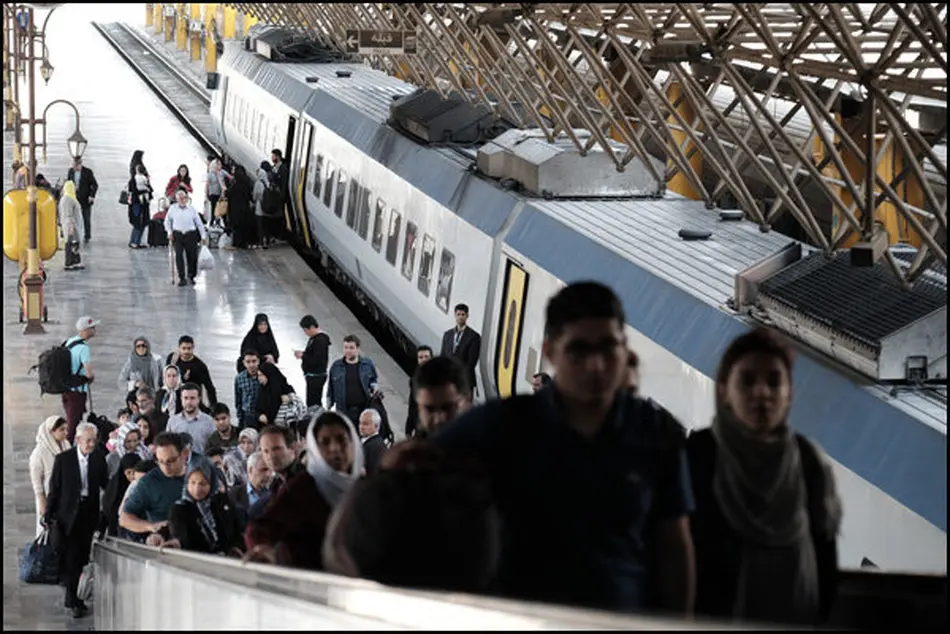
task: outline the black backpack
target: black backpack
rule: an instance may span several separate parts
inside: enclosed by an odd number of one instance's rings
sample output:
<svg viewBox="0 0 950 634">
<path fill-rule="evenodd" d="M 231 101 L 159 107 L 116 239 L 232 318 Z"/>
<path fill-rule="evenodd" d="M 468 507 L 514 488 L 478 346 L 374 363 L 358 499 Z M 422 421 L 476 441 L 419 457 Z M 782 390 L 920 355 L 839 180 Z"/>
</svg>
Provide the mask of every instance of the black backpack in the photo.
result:
<svg viewBox="0 0 950 634">
<path fill-rule="evenodd" d="M 63 394 L 71 389 L 88 383 L 86 377 L 72 373 L 72 359 L 70 351 L 74 346 L 86 343 L 81 338 L 69 344 L 63 343 L 44 352 L 39 356 L 38 364 L 30 368 L 30 374 L 38 369 L 38 377 L 41 391 L 41 395 L 46 394 Z"/>
<path fill-rule="evenodd" d="M 263 213 L 269 217 L 277 217 L 283 215 L 283 202 L 281 192 L 279 186 L 272 183 L 264 188 L 261 204 Z"/>
</svg>

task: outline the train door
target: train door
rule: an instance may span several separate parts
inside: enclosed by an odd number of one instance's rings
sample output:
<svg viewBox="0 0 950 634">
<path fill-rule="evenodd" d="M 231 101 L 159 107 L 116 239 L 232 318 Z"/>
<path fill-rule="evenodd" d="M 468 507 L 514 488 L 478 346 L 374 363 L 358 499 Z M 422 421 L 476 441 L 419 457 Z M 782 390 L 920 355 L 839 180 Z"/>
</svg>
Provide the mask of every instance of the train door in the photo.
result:
<svg viewBox="0 0 950 634">
<path fill-rule="evenodd" d="M 290 114 L 287 131 L 283 159 L 290 171 L 288 178 L 292 181 L 288 184 L 293 192 L 293 184 L 294 168 L 295 162 L 294 157 L 296 126 L 297 128 L 297 118 Z M 293 204 L 288 200 L 289 204 L 285 206 L 285 226 L 290 233 L 299 235 L 294 219 Z"/>
<path fill-rule="evenodd" d="M 297 225 L 299 229 L 299 237 L 308 249 L 312 248 L 312 238 L 308 215 L 306 210 L 305 193 L 313 178 L 320 178 L 319 174 L 313 174 L 312 163 L 313 126 L 306 120 L 303 124 L 300 140 L 301 144 L 297 154 L 298 159 L 294 165 L 296 169 L 296 183 L 294 200 L 295 204 Z"/>
<path fill-rule="evenodd" d="M 501 296 L 502 301 L 498 309 L 498 330 L 496 339 L 495 364 L 495 379 L 499 398 L 506 398 L 514 394 L 518 373 L 518 361 L 520 354 L 521 337 L 529 279 L 529 275 L 522 266 L 508 257 L 505 264 L 504 283 Z"/>
</svg>

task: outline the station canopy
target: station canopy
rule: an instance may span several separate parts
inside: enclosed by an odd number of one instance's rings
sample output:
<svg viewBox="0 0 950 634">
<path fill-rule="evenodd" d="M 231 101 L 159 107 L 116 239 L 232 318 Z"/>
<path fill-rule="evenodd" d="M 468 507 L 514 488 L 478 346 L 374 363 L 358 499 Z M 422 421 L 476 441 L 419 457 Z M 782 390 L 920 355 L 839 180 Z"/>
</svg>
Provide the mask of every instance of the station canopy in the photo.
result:
<svg viewBox="0 0 950 634">
<path fill-rule="evenodd" d="M 909 268 L 886 252 L 887 267 L 907 286 L 933 264 L 946 265 L 947 4 L 919 3 L 828 4 L 722 3 L 685 4 L 489 3 L 243 3 L 230 5 L 267 23 L 302 30 L 325 46 L 344 52 L 353 48 L 353 31 L 398 31 L 414 34 L 415 45 L 389 51 L 362 52 L 363 63 L 442 94 L 456 93 L 519 126 L 539 129 L 551 140 L 569 138 L 582 153 L 605 151 L 619 170 L 638 158 L 653 156 L 665 161 L 665 173 L 654 175 L 668 183 L 675 178 L 706 205 L 735 206 L 764 227 L 791 213 L 811 244 L 831 253 L 857 234 L 867 240 L 874 233 L 874 212 L 886 204 L 923 242 Z M 819 222 L 818 208 L 831 209 L 840 220 L 830 231 Z M 901 157 L 888 170 L 880 167 L 885 156 Z"/>
</svg>

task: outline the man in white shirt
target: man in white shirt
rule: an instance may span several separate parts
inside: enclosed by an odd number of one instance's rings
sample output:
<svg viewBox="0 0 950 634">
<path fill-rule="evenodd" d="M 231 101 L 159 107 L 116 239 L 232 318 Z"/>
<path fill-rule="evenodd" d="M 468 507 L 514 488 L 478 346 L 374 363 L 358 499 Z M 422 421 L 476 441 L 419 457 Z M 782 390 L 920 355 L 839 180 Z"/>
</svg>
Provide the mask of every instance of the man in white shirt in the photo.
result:
<svg viewBox="0 0 950 634">
<path fill-rule="evenodd" d="M 191 438 L 194 452 L 204 454 L 206 444 L 209 437 L 216 432 L 216 427 L 212 418 L 199 410 L 200 390 L 199 385 L 192 383 L 186 383 L 181 389 L 182 412 L 171 417 L 168 422 L 167 431 L 178 433 L 187 433 Z"/>
<path fill-rule="evenodd" d="M 185 255 L 187 255 L 187 276 L 190 283 L 194 286 L 197 273 L 198 243 L 207 244 L 207 235 L 204 225 L 195 209 L 188 202 L 188 195 L 186 189 L 180 188 L 176 194 L 176 204 L 170 206 L 165 219 L 165 228 L 170 242 L 174 245 L 179 281 L 178 286 L 186 286 L 186 281 Z"/>
</svg>

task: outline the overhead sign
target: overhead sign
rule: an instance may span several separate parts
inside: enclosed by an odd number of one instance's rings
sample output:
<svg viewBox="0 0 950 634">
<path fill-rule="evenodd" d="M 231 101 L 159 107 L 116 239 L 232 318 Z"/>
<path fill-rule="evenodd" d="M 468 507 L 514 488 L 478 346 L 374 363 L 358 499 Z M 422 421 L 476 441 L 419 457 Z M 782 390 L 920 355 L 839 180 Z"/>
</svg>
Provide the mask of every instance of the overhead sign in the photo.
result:
<svg viewBox="0 0 950 634">
<path fill-rule="evenodd" d="M 417 53 L 418 41 L 416 33 L 412 31 L 390 30 L 346 30 L 345 45 L 347 54 L 376 55 L 385 55 L 404 54 L 411 55 Z"/>
</svg>

